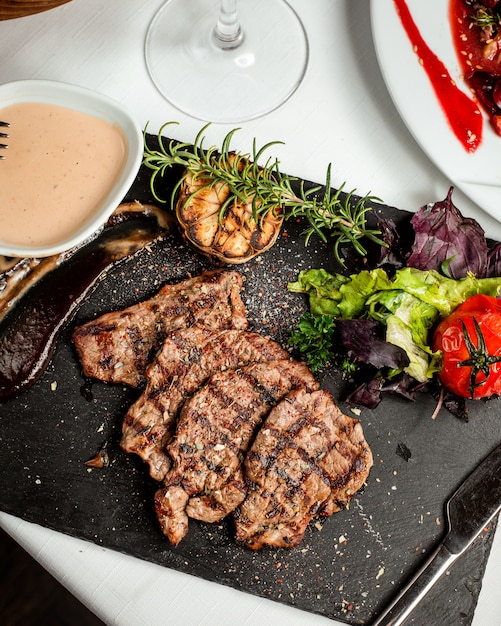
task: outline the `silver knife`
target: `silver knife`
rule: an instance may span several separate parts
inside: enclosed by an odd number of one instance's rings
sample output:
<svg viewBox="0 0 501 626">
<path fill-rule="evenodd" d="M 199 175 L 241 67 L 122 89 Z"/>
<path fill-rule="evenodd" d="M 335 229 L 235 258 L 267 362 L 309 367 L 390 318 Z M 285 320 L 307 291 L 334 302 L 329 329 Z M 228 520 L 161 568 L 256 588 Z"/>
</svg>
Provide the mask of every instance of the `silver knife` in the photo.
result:
<svg viewBox="0 0 501 626">
<path fill-rule="evenodd" d="M 404 623 L 415 608 L 442 575 L 470 545 L 483 529 L 496 515 L 501 509 L 501 443 L 484 460 L 466 479 L 446 504 L 446 516 L 448 523 L 448 531 L 442 542 L 420 569 L 392 602 L 374 622 L 372 626 L 398 626 Z"/>
</svg>

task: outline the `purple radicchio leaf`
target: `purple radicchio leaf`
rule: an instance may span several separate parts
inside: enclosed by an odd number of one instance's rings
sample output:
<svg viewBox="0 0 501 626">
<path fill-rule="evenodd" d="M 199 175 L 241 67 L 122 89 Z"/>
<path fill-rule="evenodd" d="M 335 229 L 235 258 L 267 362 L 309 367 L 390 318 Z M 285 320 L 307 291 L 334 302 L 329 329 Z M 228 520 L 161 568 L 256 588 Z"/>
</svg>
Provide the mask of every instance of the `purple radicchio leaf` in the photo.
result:
<svg viewBox="0 0 501 626">
<path fill-rule="evenodd" d="M 347 397 L 346 401 L 370 409 L 374 409 L 378 406 L 382 399 L 381 393 L 381 389 L 384 381 L 380 378 L 374 378 L 363 383 L 358 387 Z"/>
<path fill-rule="evenodd" d="M 404 254 L 401 242 L 400 233 L 392 219 L 386 219 L 378 215 L 377 220 L 378 229 L 380 233 L 379 237 L 387 246 L 380 246 L 378 258 L 375 261 L 374 266 L 377 267 L 389 266 L 398 269 L 405 265 Z"/>
<path fill-rule="evenodd" d="M 501 276 L 501 243 L 497 243 L 489 250 L 488 255 L 486 277 L 496 277 Z"/>
<path fill-rule="evenodd" d="M 400 396 L 411 401 L 415 401 L 417 392 L 424 391 L 428 384 L 427 382 L 422 383 L 417 381 L 411 376 L 405 373 L 403 373 L 398 376 L 390 379 L 385 382 L 381 389 L 382 393 L 388 393 Z"/>
<path fill-rule="evenodd" d="M 383 326 L 374 320 L 362 319 L 336 319 L 336 331 L 346 353 L 349 357 L 374 366 L 378 369 L 386 367 L 393 369 L 401 369 L 409 365 L 409 359 L 405 350 L 400 347 L 387 342 L 383 338 Z"/>
<path fill-rule="evenodd" d="M 446 394 L 446 395 L 443 401 L 443 406 L 451 413 L 456 417 L 462 421 L 467 422 L 469 421 L 468 409 L 465 402 L 465 399 L 457 396 L 453 394 Z"/>
<path fill-rule="evenodd" d="M 405 373 L 387 380 L 379 376 L 363 383 L 348 395 L 347 401 L 354 403 L 367 408 L 376 408 L 381 401 L 384 394 L 390 394 L 398 396 L 410 401 L 415 401 L 417 393 L 425 389 L 427 383 L 419 383 L 410 376 Z"/>
<path fill-rule="evenodd" d="M 449 261 L 447 272 L 454 279 L 464 278 L 469 271 L 478 277 L 484 277 L 486 272 L 488 247 L 484 232 L 480 225 L 473 219 L 463 217 L 452 201 L 453 186 L 451 187 L 445 200 L 421 207 L 411 220 L 415 233 L 415 239 L 407 265 L 422 270 L 428 270 L 433 269 L 439 271 L 443 270 L 443 263 Z"/>
<path fill-rule="evenodd" d="M 464 422 L 469 422 L 469 414 L 468 407 L 466 403 L 466 399 L 455 394 L 446 389 L 439 381 L 435 380 L 434 383 L 430 387 L 430 391 L 432 396 L 437 402 L 441 403 L 442 407 L 450 412 L 455 417 Z"/>
</svg>

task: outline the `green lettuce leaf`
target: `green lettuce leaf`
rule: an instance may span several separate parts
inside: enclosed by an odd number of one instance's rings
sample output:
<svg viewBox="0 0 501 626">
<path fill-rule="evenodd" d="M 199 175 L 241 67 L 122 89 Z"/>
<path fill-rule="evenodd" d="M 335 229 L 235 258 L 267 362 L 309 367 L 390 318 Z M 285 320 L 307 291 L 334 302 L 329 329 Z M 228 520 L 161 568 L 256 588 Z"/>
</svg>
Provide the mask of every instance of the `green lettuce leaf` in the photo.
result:
<svg viewBox="0 0 501 626">
<path fill-rule="evenodd" d="M 385 271 L 381 269 L 377 269 L 370 271 L 363 271 L 358 274 L 350 276 L 350 280 L 338 288 L 342 299 L 337 303 L 342 317 L 350 319 L 363 316 L 366 310 L 366 304 L 369 297 L 381 291 L 392 289 L 392 284 Z"/>
<path fill-rule="evenodd" d="M 400 347 L 405 350 L 410 362 L 404 371 L 420 382 L 424 382 L 433 374 L 429 370 L 432 352 L 428 342 L 429 330 L 439 318 L 439 313 L 436 308 L 403 291 L 394 290 L 374 295 L 372 305 L 378 302 L 379 306 L 384 308 L 387 313 L 385 317 L 386 331 L 386 341 Z"/>
<path fill-rule="evenodd" d="M 400 347 L 406 351 L 410 362 L 404 371 L 420 382 L 424 382 L 437 371 L 438 355 L 434 354 L 429 344 L 430 329 L 442 318 L 447 316 L 469 297 L 480 293 L 497 297 L 501 289 L 501 278 L 476 278 L 472 273 L 458 280 L 446 277 L 434 270 L 423 270 L 408 267 L 397 270 L 392 280 L 381 268 L 352 275 L 348 277 L 337 274 L 333 275 L 322 269 L 313 269 L 301 271 L 296 282 L 289 284 L 289 290 L 308 294 L 311 315 L 326 315 L 345 319 L 372 318 L 386 325 L 386 341 Z"/>
<path fill-rule="evenodd" d="M 465 300 L 474 295 L 481 294 L 495 296 L 499 295 L 501 284 L 501 278 L 476 278 L 473 274 L 469 274 L 464 278 L 457 280 L 443 276 L 434 270 L 420 270 L 413 268 L 407 267 L 397 271 L 393 283 L 393 288 L 401 289 L 438 309 L 440 317 L 446 317 Z"/>
<path fill-rule="evenodd" d="M 298 276 L 297 281 L 288 284 L 289 291 L 297 293 L 308 293 L 310 311 L 314 316 L 326 315 L 330 315 L 334 317 L 341 317 L 341 312 L 337 304 L 342 297 L 339 291 L 340 286 L 350 281 L 351 279 L 339 274 L 332 275 L 323 269 L 311 269 L 301 271 Z"/>
</svg>

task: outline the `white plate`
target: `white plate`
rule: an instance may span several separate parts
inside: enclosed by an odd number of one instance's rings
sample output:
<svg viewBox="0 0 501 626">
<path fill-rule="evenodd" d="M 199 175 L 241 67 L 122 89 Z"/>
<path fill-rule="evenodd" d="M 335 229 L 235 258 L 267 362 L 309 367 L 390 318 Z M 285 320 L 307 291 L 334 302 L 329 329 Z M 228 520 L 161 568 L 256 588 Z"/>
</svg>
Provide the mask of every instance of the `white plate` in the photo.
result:
<svg viewBox="0 0 501 626">
<path fill-rule="evenodd" d="M 431 159 L 451 181 L 491 216 L 501 221 L 501 138 L 492 129 L 488 120 L 484 114 L 483 139 L 478 149 L 473 153 L 468 153 L 452 131 L 426 73 L 421 65 L 401 22 L 393 0 L 371 0 L 371 19 L 373 36 L 378 59 L 385 82 L 399 113 L 416 140 Z M 406 0 L 408 8 L 421 35 L 429 47 L 446 66 L 452 78 L 463 91 L 470 93 L 464 82 L 454 47 L 448 14 L 449 0 Z"/>
<path fill-rule="evenodd" d="M 0 85 L 0 109 L 21 102 L 36 102 L 63 106 L 102 119 L 120 127 L 127 141 L 127 156 L 119 178 L 104 199 L 102 204 L 76 232 L 62 241 L 50 245 L 33 247 L 16 245 L 2 242 L 0 228 L 0 254 L 22 257 L 42 257 L 56 254 L 74 247 L 86 241 L 104 224 L 123 199 L 135 179 L 143 158 L 143 138 L 141 128 L 128 110 L 120 103 L 98 92 L 86 88 L 57 81 L 41 80 L 21 80 Z"/>
</svg>

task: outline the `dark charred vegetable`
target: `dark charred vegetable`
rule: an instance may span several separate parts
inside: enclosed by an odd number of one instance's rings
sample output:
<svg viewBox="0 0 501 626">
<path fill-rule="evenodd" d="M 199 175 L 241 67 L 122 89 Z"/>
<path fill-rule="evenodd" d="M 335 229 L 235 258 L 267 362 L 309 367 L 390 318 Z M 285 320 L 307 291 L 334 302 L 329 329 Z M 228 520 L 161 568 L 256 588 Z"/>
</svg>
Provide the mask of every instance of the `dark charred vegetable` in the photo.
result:
<svg viewBox="0 0 501 626">
<path fill-rule="evenodd" d="M 121 221 L 123 217 L 115 218 L 101 236 L 79 249 L 65 262 L 53 269 L 31 288 L 3 318 L 0 323 L 0 401 L 16 396 L 36 382 L 43 372 L 53 353 L 58 338 L 66 324 L 72 319 L 83 300 L 92 290 L 102 272 L 120 260 L 133 254 L 165 232 L 154 218 L 144 221 L 143 205 L 133 203 L 134 213 L 129 213 L 128 218 L 138 217 L 140 213 L 143 219 L 132 227 L 128 224 L 116 224 L 116 220 Z"/>
</svg>

